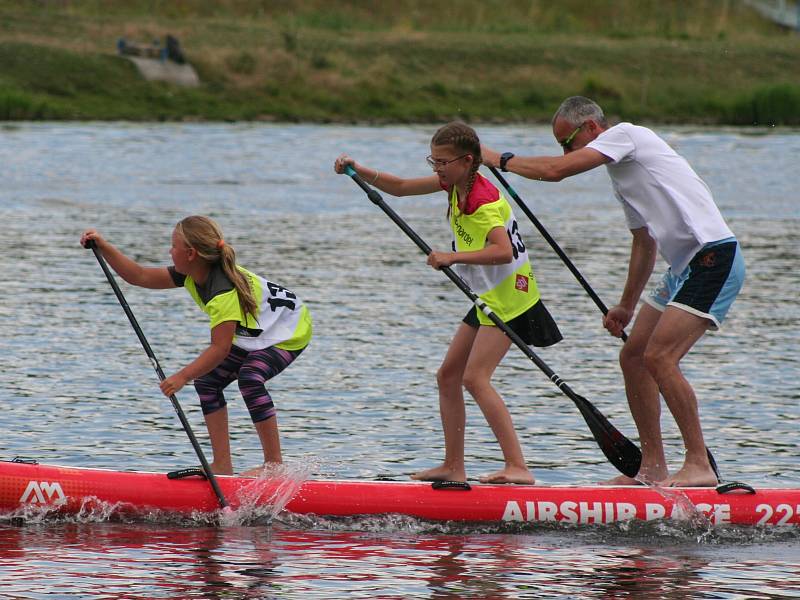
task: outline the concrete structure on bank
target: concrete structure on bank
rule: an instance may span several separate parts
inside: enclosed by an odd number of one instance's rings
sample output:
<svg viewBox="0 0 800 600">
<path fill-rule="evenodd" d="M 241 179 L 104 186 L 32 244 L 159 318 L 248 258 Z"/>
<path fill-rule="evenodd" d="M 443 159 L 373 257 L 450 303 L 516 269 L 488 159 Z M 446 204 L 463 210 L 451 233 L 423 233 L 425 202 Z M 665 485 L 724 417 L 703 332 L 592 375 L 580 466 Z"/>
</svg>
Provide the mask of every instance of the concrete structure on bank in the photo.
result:
<svg viewBox="0 0 800 600">
<path fill-rule="evenodd" d="M 800 33 L 800 1 L 794 2 L 783 0 L 745 0 L 745 4 L 753 8 L 766 18 L 782 26 L 790 29 L 794 29 Z"/>
<path fill-rule="evenodd" d="M 121 38 L 117 43 L 118 53 L 135 64 L 141 75 L 148 81 L 162 81 L 186 87 L 197 87 L 200 83 L 199 77 L 194 69 L 185 59 L 177 39 L 167 34 L 164 47 L 157 39 L 151 44 L 133 43 Z"/>
</svg>

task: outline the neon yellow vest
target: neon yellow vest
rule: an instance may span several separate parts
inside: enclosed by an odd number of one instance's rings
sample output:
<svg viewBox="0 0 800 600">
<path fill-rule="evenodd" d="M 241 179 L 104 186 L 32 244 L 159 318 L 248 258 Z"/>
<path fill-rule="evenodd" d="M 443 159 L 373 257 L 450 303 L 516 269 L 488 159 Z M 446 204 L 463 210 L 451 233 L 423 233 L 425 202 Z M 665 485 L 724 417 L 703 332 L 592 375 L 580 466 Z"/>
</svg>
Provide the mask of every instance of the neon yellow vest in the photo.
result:
<svg viewBox="0 0 800 600">
<path fill-rule="evenodd" d="M 525 312 L 539 301 L 540 296 L 526 248 L 519 231 L 518 224 L 509 203 L 497 189 L 497 200 L 481 205 L 471 214 L 462 214 L 458 207 L 457 193 L 454 186 L 450 195 L 450 221 L 453 237 L 453 250 L 462 252 L 477 251 L 485 247 L 489 232 L 496 227 L 503 227 L 509 236 L 513 251 L 513 258 L 510 263 L 501 265 L 476 265 L 454 264 L 453 268 L 500 319 L 506 322 Z M 478 310 L 479 323 L 486 325 L 494 325 L 487 316 Z"/>
<path fill-rule="evenodd" d="M 216 294 L 205 303 L 201 297 L 192 278 L 187 276 L 183 285 L 201 309 L 209 316 L 211 329 L 224 321 L 237 321 L 236 334 L 233 341 L 234 345 L 249 351 L 275 346 L 287 350 L 298 350 L 304 348 L 310 341 L 312 334 L 312 324 L 310 313 L 304 303 L 291 291 L 237 266 L 240 271 L 247 277 L 256 300 L 257 310 L 255 317 L 249 314 L 244 318 L 239 304 L 238 293 L 233 289 Z"/>
</svg>

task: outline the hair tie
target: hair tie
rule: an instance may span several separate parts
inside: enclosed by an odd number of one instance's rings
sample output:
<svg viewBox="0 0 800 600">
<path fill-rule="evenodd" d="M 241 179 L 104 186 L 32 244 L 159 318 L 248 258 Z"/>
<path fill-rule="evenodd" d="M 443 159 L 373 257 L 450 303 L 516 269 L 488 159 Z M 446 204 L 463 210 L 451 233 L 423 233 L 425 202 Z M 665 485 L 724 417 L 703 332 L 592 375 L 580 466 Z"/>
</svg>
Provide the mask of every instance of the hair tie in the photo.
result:
<svg viewBox="0 0 800 600">
<path fill-rule="evenodd" d="M 217 249 L 220 250 L 225 246 L 225 242 L 224 239 L 219 239 L 216 245 Z"/>
</svg>

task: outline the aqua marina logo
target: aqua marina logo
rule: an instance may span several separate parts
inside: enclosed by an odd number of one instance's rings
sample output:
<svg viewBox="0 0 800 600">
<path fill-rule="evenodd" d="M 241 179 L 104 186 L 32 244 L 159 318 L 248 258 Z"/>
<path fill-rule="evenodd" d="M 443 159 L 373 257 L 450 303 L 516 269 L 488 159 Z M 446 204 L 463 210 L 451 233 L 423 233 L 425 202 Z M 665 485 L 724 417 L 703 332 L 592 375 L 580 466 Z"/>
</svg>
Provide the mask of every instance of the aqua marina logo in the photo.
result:
<svg viewBox="0 0 800 600">
<path fill-rule="evenodd" d="M 55 502 L 61 500 L 65 500 L 65 496 L 59 482 L 34 481 L 30 481 L 20 499 L 20 503 L 37 504 L 46 504 Z"/>
</svg>

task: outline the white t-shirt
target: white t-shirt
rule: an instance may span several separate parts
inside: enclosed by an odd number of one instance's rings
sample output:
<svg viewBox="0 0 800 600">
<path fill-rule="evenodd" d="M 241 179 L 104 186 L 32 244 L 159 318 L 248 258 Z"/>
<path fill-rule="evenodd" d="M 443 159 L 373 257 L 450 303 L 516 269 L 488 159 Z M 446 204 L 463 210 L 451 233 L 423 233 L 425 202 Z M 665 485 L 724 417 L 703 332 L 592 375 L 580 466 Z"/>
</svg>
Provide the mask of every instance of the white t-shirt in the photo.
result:
<svg viewBox="0 0 800 600">
<path fill-rule="evenodd" d="M 611 159 L 606 165 L 617 199 L 622 203 L 629 229 L 646 227 L 657 243 L 660 254 L 670 265 L 673 273 L 680 274 L 703 245 L 733 236 L 718 209 L 707 186 L 686 161 L 650 129 L 625 122 L 609 128 L 587 145 Z"/>
</svg>

